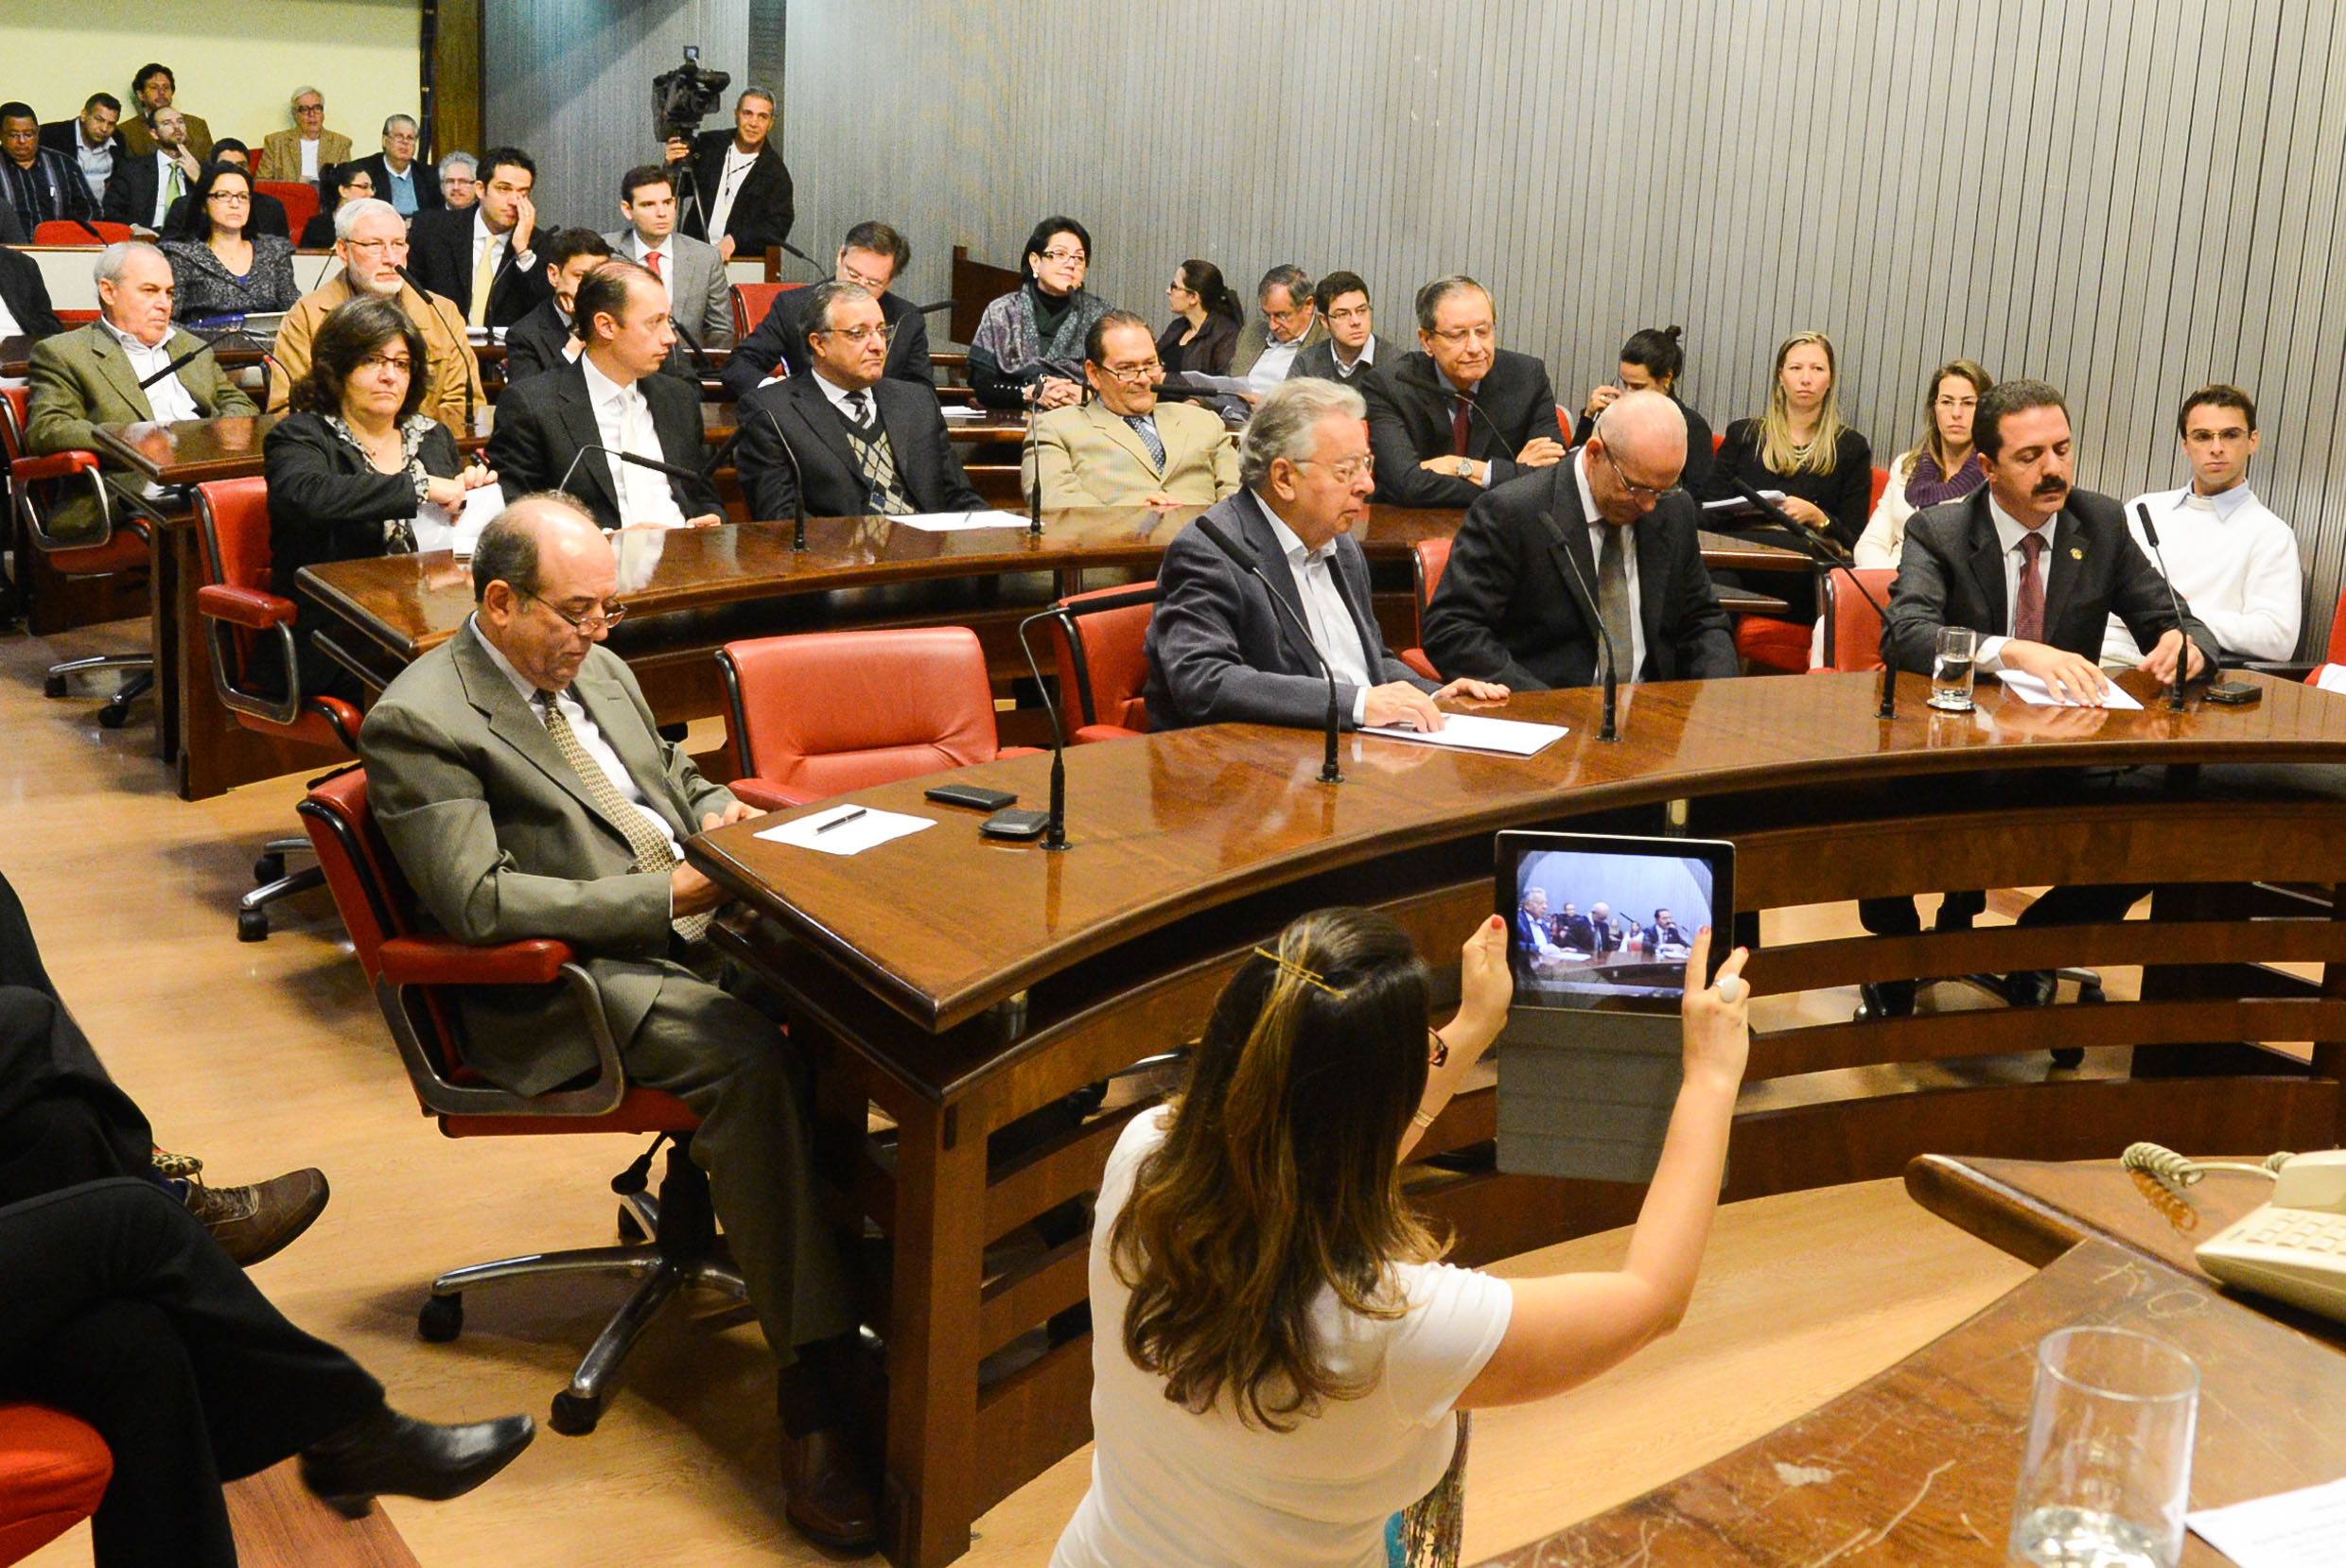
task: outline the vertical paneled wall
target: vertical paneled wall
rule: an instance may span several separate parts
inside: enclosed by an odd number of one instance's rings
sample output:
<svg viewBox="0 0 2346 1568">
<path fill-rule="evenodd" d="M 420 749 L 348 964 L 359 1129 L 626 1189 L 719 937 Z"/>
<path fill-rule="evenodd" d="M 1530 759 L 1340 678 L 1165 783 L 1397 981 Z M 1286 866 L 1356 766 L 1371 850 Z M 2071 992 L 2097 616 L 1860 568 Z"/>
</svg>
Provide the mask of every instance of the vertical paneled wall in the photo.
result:
<svg viewBox="0 0 2346 1568">
<path fill-rule="evenodd" d="M 651 78 L 680 63 L 684 44 L 699 44 L 703 64 L 733 75 L 735 91 L 746 83 L 748 8 L 742 0 L 486 0 L 483 17 L 483 78 L 485 138 L 490 145 L 511 143 L 527 150 L 538 166 L 537 203 L 548 218 L 607 232 L 621 227 L 618 184 L 626 168 L 661 158 L 661 146 L 653 125 Z M 732 91 L 709 126 L 730 125 Z"/>
<path fill-rule="evenodd" d="M 941 297 L 953 244 L 1007 266 L 1037 218 L 1064 210 L 1095 236 L 1094 287 L 1159 321 L 1170 269 L 1191 254 L 1217 261 L 1244 293 L 1269 264 L 1354 268 L 1372 282 L 1386 335 L 1406 335 L 1409 294 L 1429 276 L 1465 270 L 1494 287 L 1507 341 L 1544 357 L 1567 401 L 1607 376 L 1627 330 L 1675 322 L 1687 327 L 1689 398 L 1717 425 L 1760 409 L 1774 344 L 1795 329 L 1824 329 L 1841 349 L 1844 409 L 1886 460 L 1918 433 L 1921 377 L 1956 354 L 2065 387 L 2079 427 L 2081 483 L 2119 495 L 2181 481 L 2171 420 L 2179 394 L 2210 379 L 2235 379 L 2260 396 L 2266 438 L 2253 482 L 2298 531 L 2309 572 L 2306 650 L 2320 651 L 2346 556 L 2346 458 L 2332 460 L 2346 366 L 2346 260 L 2338 260 L 2341 149 L 2346 148 L 2346 9 L 2309 0 L 1756 0 L 1579 8 L 1546 0 L 791 0 L 785 119 L 804 246 L 820 256 L 855 219 L 888 217 L 917 246 L 908 292 Z M 625 10 L 613 0 L 548 0 L 545 27 L 561 13 Z"/>
</svg>

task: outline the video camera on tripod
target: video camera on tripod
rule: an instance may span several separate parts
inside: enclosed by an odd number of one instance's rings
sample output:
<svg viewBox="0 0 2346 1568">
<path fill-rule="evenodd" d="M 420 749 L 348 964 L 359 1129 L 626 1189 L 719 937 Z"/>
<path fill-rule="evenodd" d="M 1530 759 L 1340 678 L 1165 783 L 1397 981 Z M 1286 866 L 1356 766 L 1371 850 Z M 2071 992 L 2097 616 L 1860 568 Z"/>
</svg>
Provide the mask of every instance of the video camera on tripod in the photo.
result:
<svg viewBox="0 0 2346 1568">
<path fill-rule="evenodd" d="M 688 44 L 684 49 L 684 61 L 678 67 L 654 78 L 652 88 L 657 128 L 662 140 L 676 139 L 691 145 L 705 120 L 718 109 L 732 78 L 727 72 L 705 70 L 699 63 L 699 47 Z"/>
</svg>

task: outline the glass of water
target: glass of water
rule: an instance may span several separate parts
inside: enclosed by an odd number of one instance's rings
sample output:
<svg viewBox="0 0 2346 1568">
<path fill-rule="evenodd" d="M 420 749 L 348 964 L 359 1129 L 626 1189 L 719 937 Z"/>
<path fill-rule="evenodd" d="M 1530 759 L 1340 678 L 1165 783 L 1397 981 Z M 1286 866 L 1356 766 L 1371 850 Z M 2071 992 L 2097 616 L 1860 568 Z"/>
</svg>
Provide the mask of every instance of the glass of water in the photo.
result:
<svg viewBox="0 0 2346 1568">
<path fill-rule="evenodd" d="M 1972 689 L 1977 633 L 1970 627 L 1951 625 L 1939 629 L 1932 673 L 1932 689 L 1928 700 L 1930 706 L 1952 711 L 1970 711 L 1973 708 Z"/>
<path fill-rule="evenodd" d="M 2009 1559 L 2048 1568 L 2176 1568 L 2183 1544 L 2199 1382 L 2198 1369 L 2186 1354 L 2155 1339 L 2125 1330 L 2081 1326 L 2056 1332 L 2041 1341 L 2038 1354 L 2029 1431 L 2008 1542 Z"/>
</svg>

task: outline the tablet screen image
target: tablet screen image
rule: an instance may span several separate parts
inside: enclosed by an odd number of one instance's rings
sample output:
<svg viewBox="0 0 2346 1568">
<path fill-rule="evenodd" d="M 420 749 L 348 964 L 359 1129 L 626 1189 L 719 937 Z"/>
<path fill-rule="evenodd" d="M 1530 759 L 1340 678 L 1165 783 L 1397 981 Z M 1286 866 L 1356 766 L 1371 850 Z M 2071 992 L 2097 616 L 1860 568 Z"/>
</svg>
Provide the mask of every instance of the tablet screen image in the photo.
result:
<svg viewBox="0 0 2346 1568">
<path fill-rule="evenodd" d="M 1675 1012 L 1684 992 L 1684 969 L 1696 931 L 1724 920 L 1720 907 L 1731 876 L 1731 846 L 1706 841 L 1606 839 L 1590 835 L 1502 834 L 1499 903 L 1510 923 L 1510 953 L 1517 1007 Z"/>
</svg>

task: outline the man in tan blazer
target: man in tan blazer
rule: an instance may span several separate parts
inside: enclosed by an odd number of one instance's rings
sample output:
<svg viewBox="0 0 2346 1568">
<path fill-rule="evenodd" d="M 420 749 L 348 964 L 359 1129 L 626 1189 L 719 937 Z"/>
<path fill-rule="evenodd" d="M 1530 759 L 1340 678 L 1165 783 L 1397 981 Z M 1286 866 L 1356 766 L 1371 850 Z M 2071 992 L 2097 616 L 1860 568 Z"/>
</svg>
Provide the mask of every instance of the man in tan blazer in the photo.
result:
<svg viewBox="0 0 2346 1568">
<path fill-rule="evenodd" d="M 1155 382 L 1162 370 L 1147 322 L 1129 312 L 1111 311 L 1093 326 L 1087 340 L 1085 374 L 1095 398 L 1088 403 L 1049 410 L 1038 422 L 1024 486 L 1031 496 L 1039 474 L 1045 507 L 1135 506 L 1207 506 L 1237 491 L 1239 480 L 1234 444 L 1217 415 L 1189 404 L 1159 402 Z"/>
<path fill-rule="evenodd" d="M 484 528 L 470 563 L 478 608 L 461 630 L 395 677 L 371 711 L 359 739 L 374 814 L 426 915 L 451 937 L 475 945 L 550 937 L 572 944 L 600 991 L 601 1008 L 631 1082 L 674 1093 L 701 1117 L 691 1156 L 709 1175 L 716 1212 L 777 1360 L 791 1519 L 822 1545 L 851 1550 L 877 1539 L 877 1509 L 844 1427 L 855 1316 L 842 1265 L 817 1200 L 793 1058 L 776 1023 L 711 976 L 724 968 L 702 933 L 725 894 L 680 857 L 686 839 L 757 814 L 664 739 L 628 665 L 602 645 L 618 612 L 617 561 L 600 528 L 568 497 L 542 494 L 519 499 Z M 457 1008 L 466 1064 L 503 1088 L 534 1095 L 594 1070 L 598 1059 L 577 995 L 557 984 L 464 988 Z"/>
<path fill-rule="evenodd" d="M 102 320 L 46 339 L 35 345 L 30 363 L 26 447 L 33 456 L 95 448 L 93 426 L 255 414 L 253 401 L 228 379 L 212 355 L 202 352 L 172 370 L 172 362 L 201 348 L 201 340 L 172 327 L 173 276 L 167 259 L 152 245 L 130 240 L 101 251 L 96 270 Z M 51 526 L 61 538 L 96 542 L 104 524 L 96 495 L 70 491 L 51 517 Z"/>
<path fill-rule="evenodd" d="M 343 267 L 286 312 L 273 349 L 284 375 L 271 376 L 268 409 L 279 413 L 289 407 L 290 386 L 307 376 L 316 330 L 334 307 L 361 292 L 395 299 L 425 338 L 427 346 L 426 389 L 418 411 L 440 422 L 461 437 L 466 433 L 467 415 L 476 416 L 487 407 L 476 357 L 461 333 L 462 312 L 453 300 L 421 292 L 400 276 L 407 260 L 407 228 L 394 208 L 377 198 L 351 201 L 336 211 L 336 253 Z"/>
<path fill-rule="evenodd" d="M 176 77 L 166 65 L 152 62 L 143 65 L 132 78 L 132 114 L 118 125 L 118 131 L 132 157 L 146 157 L 155 151 L 154 115 L 162 110 L 175 106 Z M 210 162 L 214 140 L 204 118 L 182 111 L 186 131 L 185 145 L 200 162 Z"/>
<path fill-rule="evenodd" d="M 323 184 L 338 166 L 350 160 L 353 146 L 346 135 L 324 129 L 324 106 L 322 93 L 314 87 L 303 87 L 289 100 L 294 128 L 268 132 L 254 178 L 259 181 Z"/>
</svg>

